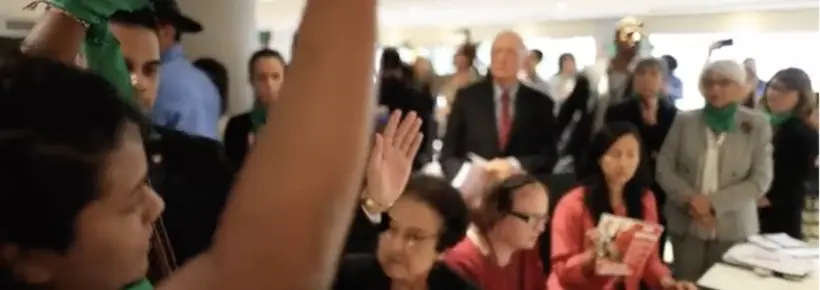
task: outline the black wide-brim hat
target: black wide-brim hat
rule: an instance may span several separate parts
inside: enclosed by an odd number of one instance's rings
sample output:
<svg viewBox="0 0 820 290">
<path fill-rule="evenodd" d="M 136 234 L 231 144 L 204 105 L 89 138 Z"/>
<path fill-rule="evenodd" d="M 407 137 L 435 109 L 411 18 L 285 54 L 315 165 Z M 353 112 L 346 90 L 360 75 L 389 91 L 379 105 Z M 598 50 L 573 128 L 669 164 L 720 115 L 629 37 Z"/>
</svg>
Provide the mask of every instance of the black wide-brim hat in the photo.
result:
<svg viewBox="0 0 820 290">
<path fill-rule="evenodd" d="M 151 0 L 156 16 L 160 23 L 173 25 L 179 33 L 196 33 L 200 32 L 204 29 L 201 24 L 195 20 L 183 14 L 178 4 L 175 0 Z"/>
</svg>

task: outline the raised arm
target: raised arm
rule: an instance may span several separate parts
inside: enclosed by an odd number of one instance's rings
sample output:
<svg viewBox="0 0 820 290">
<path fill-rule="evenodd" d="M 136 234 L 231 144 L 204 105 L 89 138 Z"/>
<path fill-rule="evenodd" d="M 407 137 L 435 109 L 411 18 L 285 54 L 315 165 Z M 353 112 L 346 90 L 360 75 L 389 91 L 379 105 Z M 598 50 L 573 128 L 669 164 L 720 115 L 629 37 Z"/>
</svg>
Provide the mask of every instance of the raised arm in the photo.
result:
<svg viewBox="0 0 820 290">
<path fill-rule="evenodd" d="M 209 258 L 218 277 L 209 289 L 328 289 L 353 213 L 354 203 L 359 192 L 366 158 L 365 151 L 372 126 L 374 107 L 371 88 L 375 42 L 376 0 L 345 1 L 331 0 L 308 0 L 292 65 L 280 99 L 269 112 L 268 119 L 245 163 L 226 209 Z"/>
<path fill-rule="evenodd" d="M 29 55 L 48 58 L 71 64 L 74 62 L 81 49 L 81 44 L 85 35 L 85 27 L 75 18 L 64 13 L 59 12 L 56 10 L 48 10 L 42 17 L 24 39 L 21 48 L 22 52 Z"/>
</svg>

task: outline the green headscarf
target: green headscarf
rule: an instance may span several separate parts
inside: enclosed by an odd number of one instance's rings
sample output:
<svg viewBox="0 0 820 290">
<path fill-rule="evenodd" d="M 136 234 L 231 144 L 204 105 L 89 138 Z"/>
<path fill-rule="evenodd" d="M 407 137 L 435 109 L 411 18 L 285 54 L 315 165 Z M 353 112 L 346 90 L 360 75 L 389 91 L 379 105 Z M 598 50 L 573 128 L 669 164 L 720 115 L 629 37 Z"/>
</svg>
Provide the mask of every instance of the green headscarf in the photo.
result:
<svg viewBox="0 0 820 290">
<path fill-rule="evenodd" d="M 794 116 L 792 112 L 779 113 L 771 112 L 768 107 L 764 107 L 764 112 L 768 117 L 771 124 L 776 126 L 780 125 Z"/>
<path fill-rule="evenodd" d="M 719 133 L 731 132 L 735 130 L 736 126 L 734 118 L 739 106 L 736 102 L 734 102 L 722 108 L 717 108 L 708 103 L 707 103 L 703 109 L 703 114 L 706 125 L 714 132 Z"/>
<path fill-rule="evenodd" d="M 89 69 L 98 73 L 104 78 L 114 85 L 122 97 L 133 103 L 132 88 L 129 74 L 118 42 L 108 28 L 108 18 L 117 11 L 134 11 L 148 6 L 147 0 L 47 0 L 48 4 L 88 24 L 85 39 L 83 43 L 83 48 L 87 63 Z"/>
<path fill-rule="evenodd" d="M 252 109 L 250 112 L 250 117 L 252 124 L 251 133 L 256 133 L 265 125 L 267 121 L 267 117 L 268 105 L 264 104 L 260 101 L 256 100 Z"/>
</svg>

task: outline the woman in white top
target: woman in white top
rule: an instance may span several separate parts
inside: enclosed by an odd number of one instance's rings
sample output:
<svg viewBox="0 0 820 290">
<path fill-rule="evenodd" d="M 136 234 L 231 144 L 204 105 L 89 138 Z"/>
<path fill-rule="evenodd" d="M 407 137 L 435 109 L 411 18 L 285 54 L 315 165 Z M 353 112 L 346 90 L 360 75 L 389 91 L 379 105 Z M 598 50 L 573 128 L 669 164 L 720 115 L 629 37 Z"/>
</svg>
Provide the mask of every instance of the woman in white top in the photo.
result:
<svg viewBox="0 0 820 290">
<path fill-rule="evenodd" d="M 664 210 L 668 223 L 667 227 L 675 255 L 674 266 L 680 279 L 695 281 L 707 271 L 733 245 L 758 232 L 759 228 L 755 201 L 766 192 L 772 179 L 771 129 L 766 116 L 739 105 L 746 92 L 745 71 L 740 64 L 732 61 L 717 61 L 707 65 L 700 78 L 700 89 L 707 102 L 704 108 L 678 114 L 659 153 L 657 164 L 657 181 L 667 194 L 667 202 Z"/>
<path fill-rule="evenodd" d="M 577 75 L 577 65 L 574 56 L 569 53 L 565 53 L 559 56 L 559 72 L 554 75 L 549 81 L 550 95 L 555 102 L 555 109 L 557 113 L 560 107 L 560 106 L 567 97 L 571 94 L 575 87 Z"/>
</svg>

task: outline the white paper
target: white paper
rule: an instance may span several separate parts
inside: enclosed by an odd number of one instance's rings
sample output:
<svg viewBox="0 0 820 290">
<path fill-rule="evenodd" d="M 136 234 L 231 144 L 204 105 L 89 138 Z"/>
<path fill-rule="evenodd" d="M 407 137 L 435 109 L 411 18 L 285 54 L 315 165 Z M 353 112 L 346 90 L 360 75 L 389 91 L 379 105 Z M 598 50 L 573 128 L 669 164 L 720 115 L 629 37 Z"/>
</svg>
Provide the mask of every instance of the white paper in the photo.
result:
<svg viewBox="0 0 820 290">
<path fill-rule="evenodd" d="M 767 234 L 763 235 L 763 237 L 775 243 L 783 248 L 804 248 L 809 246 L 805 242 L 794 238 L 784 233 L 776 233 L 774 234 Z"/>
<path fill-rule="evenodd" d="M 804 276 L 810 273 L 814 268 L 815 260 L 796 259 L 778 251 L 764 248 L 752 243 L 744 243 L 733 246 L 723 256 L 723 260 L 729 263 L 754 268 L 758 268 L 792 276 Z"/>
<path fill-rule="evenodd" d="M 464 198 L 469 200 L 481 194 L 487 184 L 487 173 L 485 167 L 487 163 L 487 160 L 473 153 L 468 153 L 467 156 L 470 161 L 463 163 L 456 175 L 450 184 L 461 191 Z"/>
</svg>

